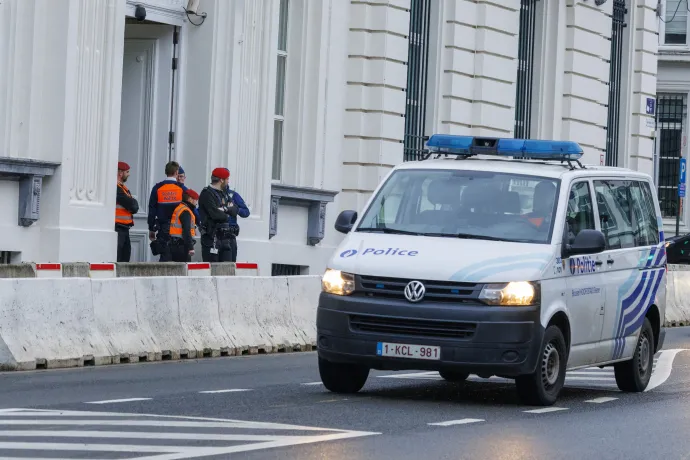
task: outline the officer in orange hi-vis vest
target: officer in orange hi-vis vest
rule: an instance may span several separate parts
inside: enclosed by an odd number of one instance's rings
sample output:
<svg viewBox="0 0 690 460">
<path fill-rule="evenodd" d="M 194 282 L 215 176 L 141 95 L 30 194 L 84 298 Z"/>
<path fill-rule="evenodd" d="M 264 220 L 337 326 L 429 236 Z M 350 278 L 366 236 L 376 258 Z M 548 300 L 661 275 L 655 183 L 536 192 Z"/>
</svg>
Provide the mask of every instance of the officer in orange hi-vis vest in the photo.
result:
<svg viewBox="0 0 690 460">
<path fill-rule="evenodd" d="M 156 184 L 153 188 L 150 195 L 148 216 L 149 238 L 151 242 L 151 248 L 153 255 L 160 255 L 160 262 L 165 262 L 172 261 L 171 250 L 170 244 L 171 240 L 169 232 L 171 219 L 174 212 L 178 205 L 182 203 L 182 198 L 183 194 L 187 189 L 183 184 L 178 181 L 179 169 L 179 165 L 176 161 L 171 161 L 166 164 L 165 169 L 166 179 Z"/>
<path fill-rule="evenodd" d="M 130 174 L 130 166 L 124 162 L 118 162 L 118 177 L 115 216 L 115 230 L 118 236 L 117 249 L 117 262 L 130 262 L 131 250 L 130 229 L 134 224 L 133 215 L 137 213 L 139 209 L 139 205 L 136 199 L 134 198 L 125 184 Z"/>
<path fill-rule="evenodd" d="M 170 225 L 171 247 L 172 262 L 190 262 L 194 251 L 196 231 L 196 219 L 195 212 L 199 197 L 198 193 L 191 189 L 187 189 L 183 194 L 183 201 L 174 210 Z"/>
</svg>

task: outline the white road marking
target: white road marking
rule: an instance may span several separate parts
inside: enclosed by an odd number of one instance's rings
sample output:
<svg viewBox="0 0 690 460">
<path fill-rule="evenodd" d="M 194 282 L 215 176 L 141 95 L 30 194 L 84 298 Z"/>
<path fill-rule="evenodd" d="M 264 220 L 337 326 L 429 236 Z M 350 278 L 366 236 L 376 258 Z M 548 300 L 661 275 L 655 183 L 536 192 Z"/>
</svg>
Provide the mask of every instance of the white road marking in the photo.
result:
<svg viewBox="0 0 690 460">
<path fill-rule="evenodd" d="M 600 398 L 596 398 L 589 400 L 584 401 L 587 403 L 592 403 L 599 404 L 613 401 L 619 399 L 615 397 L 598 397 Z"/>
<path fill-rule="evenodd" d="M 570 380 L 589 381 L 615 381 L 615 377 L 588 377 L 570 376 L 566 375 L 566 380 Z"/>
<path fill-rule="evenodd" d="M 240 392 L 253 391 L 250 389 L 225 389 L 221 390 L 213 390 L 201 391 L 198 393 L 204 394 L 208 394 L 229 393 Z"/>
<path fill-rule="evenodd" d="M 78 411 L 20 410 L 0 411 L 0 425 L 17 425 L 31 427 L 27 429 L 10 429 L 0 430 L 0 458 L 11 458 L 3 453 L 7 450 L 19 451 L 19 456 L 26 451 L 39 451 L 41 458 L 59 458 L 62 451 L 92 452 L 130 452 L 136 455 L 127 457 L 140 460 L 179 460 L 203 457 L 227 456 L 235 453 L 376 435 L 380 433 L 257 422 L 196 417 L 159 416 L 150 414 L 133 414 Z M 274 430 L 286 430 L 277 434 L 264 434 Z M 97 426 L 95 430 L 85 430 L 85 426 Z M 67 425 L 74 427 L 62 430 L 58 427 Z M 203 433 L 202 428 L 214 428 L 209 432 Z M 30 442 L 21 442 L 21 439 L 35 438 Z M 156 427 L 155 431 L 138 427 Z M 249 430 L 259 430 L 259 434 L 254 434 Z M 168 427 L 174 427 L 179 429 L 164 430 Z M 126 427 L 120 430 L 111 426 Z M 291 436 L 290 431 L 298 433 Z M 93 420 L 99 416 L 102 420 Z M 50 442 L 39 442 L 43 439 Z"/>
<path fill-rule="evenodd" d="M 448 426 L 468 424 L 473 423 L 483 422 L 486 420 L 482 419 L 477 419 L 468 418 L 464 419 L 454 420 L 449 421 L 432 423 L 428 423 L 428 425 L 433 426 Z"/>
<path fill-rule="evenodd" d="M 151 398 L 129 398 L 125 399 L 120 399 L 108 400 L 98 401 L 86 402 L 86 404 L 100 404 L 121 403 L 126 402 L 145 401 L 153 399 Z"/>
<path fill-rule="evenodd" d="M 524 411 L 523 412 L 527 413 L 531 413 L 538 414 L 554 412 L 559 411 L 568 410 L 568 408 L 558 407 L 547 407 L 543 408 Z"/>
<path fill-rule="evenodd" d="M 683 351 L 687 351 L 687 349 L 672 349 L 668 350 L 662 350 L 658 359 L 656 368 L 653 372 L 649 383 L 645 391 L 649 391 L 664 383 L 670 376 L 672 369 L 673 362 L 677 354 Z"/>
<path fill-rule="evenodd" d="M 320 382 L 313 382 L 303 383 L 300 385 L 307 386 L 316 386 L 323 385 L 323 382 L 319 381 Z"/>
</svg>

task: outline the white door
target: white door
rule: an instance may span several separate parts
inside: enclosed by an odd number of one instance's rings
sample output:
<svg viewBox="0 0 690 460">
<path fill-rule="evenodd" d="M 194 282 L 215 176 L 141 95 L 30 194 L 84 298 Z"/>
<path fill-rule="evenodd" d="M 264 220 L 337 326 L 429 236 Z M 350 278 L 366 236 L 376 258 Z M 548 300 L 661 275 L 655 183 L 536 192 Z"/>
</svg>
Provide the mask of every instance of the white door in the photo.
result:
<svg viewBox="0 0 690 460">
<path fill-rule="evenodd" d="M 597 207 L 602 229 L 607 239 L 606 264 L 608 290 L 602 341 L 598 358 L 599 362 L 613 361 L 631 357 L 634 349 L 638 332 L 644 318 L 645 312 L 654 299 L 663 277 L 663 252 L 655 247 L 659 241 L 656 214 L 653 203 L 649 189 L 643 189 L 638 181 L 612 180 L 594 180 L 594 186 L 597 197 Z"/>
<path fill-rule="evenodd" d="M 129 164 L 132 168 L 127 185 L 139 203 L 139 212 L 135 217 L 135 225 L 130 234 L 132 242 L 132 262 L 157 260 L 152 255 L 149 248 L 147 220 L 149 195 L 153 185 L 164 178 L 164 167 L 170 158 L 169 133 L 171 129 L 171 116 L 172 84 L 173 32 L 173 26 L 146 24 L 127 24 L 125 32 L 121 109 L 119 159 Z"/>
<path fill-rule="evenodd" d="M 602 254 L 569 257 L 566 261 L 566 298 L 571 324 L 571 349 L 568 363 L 568 367 L 584 366 L 596 362 L 597 353 L 602 331 L 605 294 Z M 590 182 L 584 180 L 575 182 L 570 187 L 566 228 L 569 244 L 573 244 L 576 236 L 579 232 L 586 229 L 593 230 L 597 229 Z"/>
</svg>

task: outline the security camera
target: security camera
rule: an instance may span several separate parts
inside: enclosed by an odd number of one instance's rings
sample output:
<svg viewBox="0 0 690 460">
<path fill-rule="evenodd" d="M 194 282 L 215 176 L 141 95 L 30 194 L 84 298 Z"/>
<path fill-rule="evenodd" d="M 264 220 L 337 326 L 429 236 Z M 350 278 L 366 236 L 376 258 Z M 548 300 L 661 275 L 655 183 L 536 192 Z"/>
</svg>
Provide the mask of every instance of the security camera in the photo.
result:
<svg viewBox="0 0 690 460">
<path fill-rule="evenodd" d="M 191 14 L 196 14 L 199 6 L 200 0 L 188 0 L 186 11 Z"/>
<path fill-rule="evenodd" d="M 135 9 L 135 11 L 134 15 L 138 22 L 139 21 L 144 21 L 146 18 L 146 9 L 141 5 L 137 5 Z"/>
</svg>

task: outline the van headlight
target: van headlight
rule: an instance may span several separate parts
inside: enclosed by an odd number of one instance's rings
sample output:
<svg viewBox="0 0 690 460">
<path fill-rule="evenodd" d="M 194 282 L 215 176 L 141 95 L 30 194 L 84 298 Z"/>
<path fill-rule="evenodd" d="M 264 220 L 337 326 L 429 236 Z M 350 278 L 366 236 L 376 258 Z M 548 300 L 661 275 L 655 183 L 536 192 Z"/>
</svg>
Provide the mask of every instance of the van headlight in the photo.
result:
<svg viewBox="0 0 690 460">
<path fill-rule="evenodd" d="M 489 284 L 485 286 L 480 294 L 479 299 L 490 305 L 499 306 L 530 306 L 534 305 L 539 301 L 540 295 L 540 286 L 538 283 L 524 282 L 512 282 L 500 284 Z"/>
<path fill-rule="evenodd" d="M 354 275 L 329 268 L 327 269 L 322 278 L 322 290 L 327 293 L 338 295 L 349 295 L 353 293 L 355 289 Z"/>
</svg>

